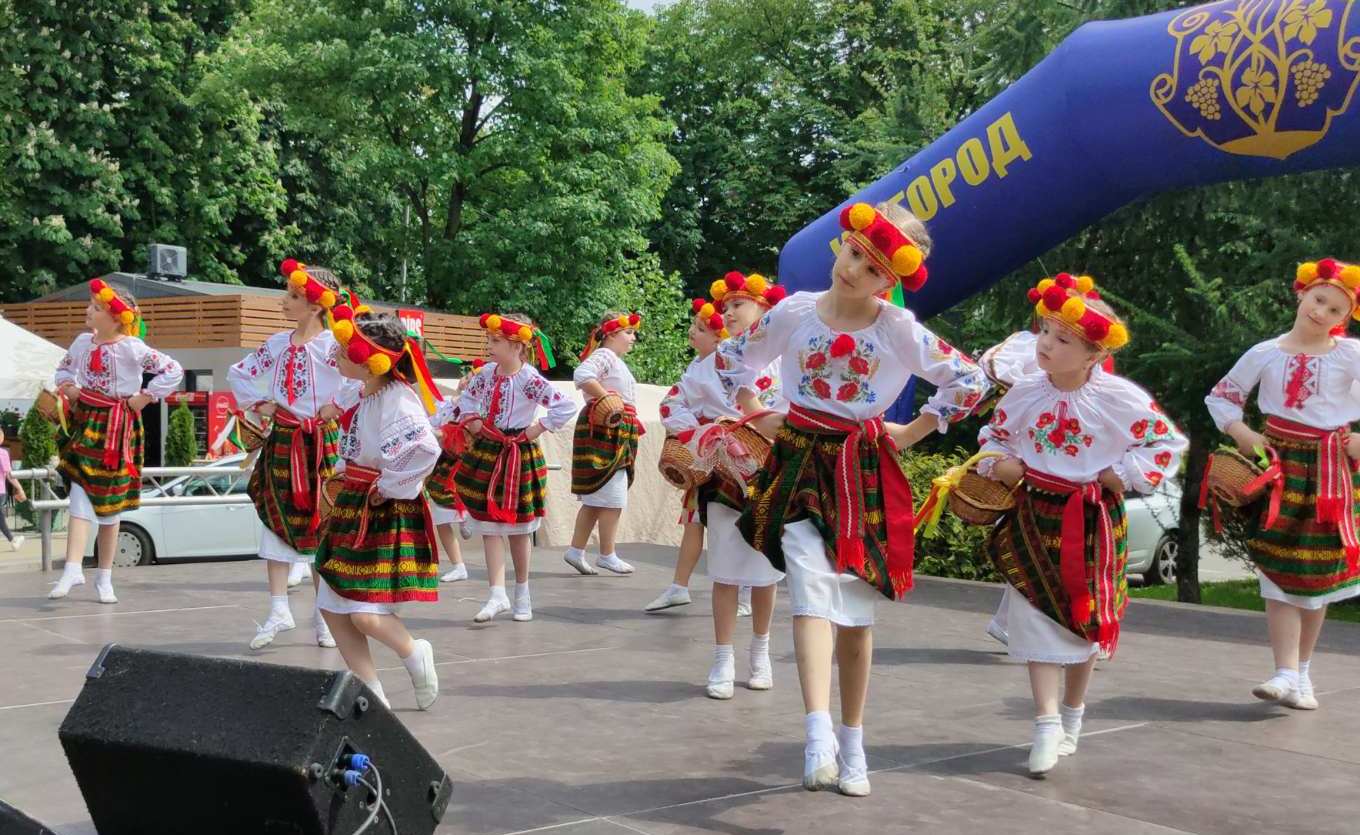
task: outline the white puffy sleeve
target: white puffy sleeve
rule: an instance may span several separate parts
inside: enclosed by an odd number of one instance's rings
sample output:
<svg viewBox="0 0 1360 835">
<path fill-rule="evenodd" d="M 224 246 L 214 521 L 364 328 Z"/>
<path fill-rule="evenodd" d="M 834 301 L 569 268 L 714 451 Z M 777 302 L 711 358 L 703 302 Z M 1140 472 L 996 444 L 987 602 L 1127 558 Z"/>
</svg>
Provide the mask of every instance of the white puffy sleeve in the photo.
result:
<svg viewBox="0 0 1360 835">
<path fill-rule="evenodd" d="M 990 421 L 980 430 L 978 442 L 981 452 L 997 453 L 1004 457 L 1023 458 L 1018 445 L 1023 435 L 1025 420 L 1035 400 L 1041 396 L 1042 391 L 1038 386 L 1025 384 L 1021 382 L 1008 390 L 993 410 Z M 991 457 L 978 462 L 978 474 L 991 478 L 992 467 L 1003 458 Z"/>
<path fill-rule="evenodd" d="M 78 371 L 88 355 L 93 339 L 93 335 L 87 331 L 78 335 L 73 341 L 67 352 L 59 363 L 54 376 L 56 386 L 60 387 L 68 384 L 79 385 Z"/>
<path fill-rule="evenodd" d="M 1002 342 L 985 351 L 979 362 L 991 379 L 995 380 L 1007 386 L 1013 386 L 1023 377 L 1038 370 L 1036 351 L 1037 336 L 1029 331 L 1020 331 L 1009 336 Z"/>
<path fill-rule="evenodd" d="M 1204 401 L 1217 427 L 1223 431 L 1233 423 L 1242 420 L 1247 399 L 1258 383 L 1265 366 L 1272 354 L 1273 346 L 1271 342 L 1264 342 L 1255 346 L 1242 356 L 1227 374 L 1214 387 Z"/>
<path fill-rule="evenodd" d="M 495 367 L 495 363 L 487 363 L 482 369 L 474 374 L 465 381 L 460 395 L 457 401 L 457 406 L 461 414 L 485 417 L 489 411 L 489 403 L 491 380 Z"/>
<path fill-rule="evenodd" d="M 593 351 L 575 370 L 573 374 L 573 381 L 578 388 L 589 382 L 593 381 L 604 385 L 604 380 L 619 359 L 611 350 L 600 348 Z"/>
<path fill-rule="evenodd" d="M 409 388 L 403 387 L 384 402 L 383 422 L 380 428 L 380 453 L 383 464 L 377 483 L 377 491 L 388 499 L 413 500 L 422 496 L 425 480 L 435 467 L 441 450 L 419 396 Z"/>
<path fill-rule="evenodd" d="M 1113 375 L 1102 375 L 1101 382 L 1103 399 L 1108 401 L 1102 410 L 1114 422 L 1124 437 L 1126 448 L 1119 462 L 1111 466 L 1114 472 L 1126 488 L 1142 493 L 1151 493 L 1163 481 L 1177 475 L 1182 455 L 1188 447 L 1188 439 L 1163 412 L 1149 393 L 1129 380 Z"/>
<path fill-rule="evenodd" d="M 157 400 L 161 400 L 178 389 L 183 379 L 183 370 L 180 364 L 168 355 L 150 347 L 139 339 L 129 337 L 136 340 L 134 344 L 137 351 L 142 372 L 153 376 L 144 387 L 145 392 Z"/>
<path fill-rule="evenodd" d="M 688 388 L 692 385 L 693 377 L 690 371 L 696 366 L 692 362 L 679 381 L 669 389 L 660 404 L 660 415 L 663 426 L 669 435 L 674 435 L 687 430 L 697 428 L 700 424 L 697 416 L 690 406 Z"/>
<path fill-rule="evenodd" d="M 249 409 L 259 404 L 269 402 L 273 399 L 272 386 L 275 365 L 282 341 L 290 337 L 285 331 L 270 337 L 257 349 L 230 367 L 227 373 L 227 383 L 240 409 Z"/>
<path fill-rule="evenodd" d="M 914 374 L 937 386 L 937 390 L 922 408 L 922 412 L 936 416 L 939 432 L 945 432 L 950 424 L 968 417 L 991 389 L 991 383 L 978 365 L 918 322 L 908 309 L 886 304 L 879 317 L 886 318 L 892 346 L 900 361 Z"/>
<path fill-rule="evenodd" d="M 565 396 L 535 369 L 527 366 L 528 378 L 523 388 L 524 395 L 546 409 L 546 414 L 541 422 L 548 431 L 556 432 L 569 424 L 576 416 L 576 407 L 573 401 Z"/>
</svg>

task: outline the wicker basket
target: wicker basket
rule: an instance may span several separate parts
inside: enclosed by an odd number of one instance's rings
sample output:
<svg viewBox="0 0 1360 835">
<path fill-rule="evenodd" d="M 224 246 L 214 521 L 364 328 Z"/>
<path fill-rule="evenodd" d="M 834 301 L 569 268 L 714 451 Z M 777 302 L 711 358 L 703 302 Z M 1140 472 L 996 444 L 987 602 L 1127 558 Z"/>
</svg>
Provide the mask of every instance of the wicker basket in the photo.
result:
<svg viewBox="0 0 1360 835">
<path fill-rule="evenodd" d="M 1250 482 L 1262 474 L 1262 469 L 1235 449 L 1223 448 L 1210 454 L 1210 465 L 1207 477 L 1209 492 L 1224 504 L 1237 508 L 1246 506 L 1257 500 L 1265 492 L 1266 486 L 1263 484 L 1249 494 L 1244 489 Z"/>
<path fill-rule="evenodd" d="M 245 451 L 252 452 L 263 448 L 270 431 L 259 421 L 258 416 L 243 412 L 237 414 L 237 426 L 239 434 L 244 445 Z"/>
<path fill-rule="evenodd" d="M 966 524 L 981 526 L 991 526 L 1006 512 L 1014 507 L 1014 491 L 1002 483 L 982 476 L 971 468 L 964 475 L 957 486 L 949 492 L 949 509 Z"/>
<path fill-rule="evenodd" d="M 612 428 L 618 426 L 625 418 L 625 403 L 620 395 L 611 392 L 591 403 L 589 420 L 592 425 Z"/>
<path fill-rule="evenodd" d="M 664 442 L 658 465 L 659 472 L 668 483 L 680 490 L 685 491 L 698 486 L 706 480 L 702 475 L 693 471 L 694 456 L 684 443 L 673 437 L 667 437 Z"/>
<path fill-rule="evenodd" d="M 319 513 L 321 524 L 325 524 L 334 510 L 336 502 L 344 482 L 344 473 L 337 473 L 326 479 L 322 484 L 319 499 Z"/>
<path fill-rule="evenodd" d="M 55 426 L 62 426 L 66 423 L 63 417 L 63 413 L 70 415 L 65 396 L 54 393 L 45 389 L 39 393 L 35 403 L 35 407 L 41 416 Z"/>
</svg>

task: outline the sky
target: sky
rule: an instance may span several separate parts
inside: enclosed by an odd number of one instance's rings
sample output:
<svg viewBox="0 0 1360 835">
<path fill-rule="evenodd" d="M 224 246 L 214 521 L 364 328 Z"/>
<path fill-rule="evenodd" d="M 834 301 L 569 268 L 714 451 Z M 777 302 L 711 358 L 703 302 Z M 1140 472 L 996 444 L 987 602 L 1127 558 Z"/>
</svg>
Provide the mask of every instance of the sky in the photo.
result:
<svg viewBox="0 0 1360 835">
<path fill-rule="evenodd" d="M 662 0 L 627 0 L 627 3 L 630 7 L 647 11 L 653 10 Z"/>
</svg>

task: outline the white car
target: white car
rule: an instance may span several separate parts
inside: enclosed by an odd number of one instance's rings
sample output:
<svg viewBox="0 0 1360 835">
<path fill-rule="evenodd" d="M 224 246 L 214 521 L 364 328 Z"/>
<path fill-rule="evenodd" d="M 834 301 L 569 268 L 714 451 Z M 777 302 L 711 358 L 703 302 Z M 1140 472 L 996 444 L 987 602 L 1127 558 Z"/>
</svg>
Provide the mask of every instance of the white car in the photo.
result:
<svg viewBox="0 0 1360 835">
<path fill-rule="evenodd" d="M 247 501 L 240 504 L 225 505 L 145 506 L 123 513 L 113 565 L 120 567 L 146 565 L 166 559 L 204 559 L 254 556 L 258 554 L 263 527 L 253 504 Z M 167 482 L 160 488 L 144 489 L 143 496 L 245 495 L 251 471 L 239 469 L 245 454 L 237 454 L 216 460 L 210 466 L 222 469 L 222 475 L 180 477 Z M 87 558 L 93 557 L 94 545 L 87 545 Z"/>
<path fill-rule="evenodd" d="M 1141 575 L 1145 586 L 1176 582 L 1177 537 L 1181 489 L 1174 481 L 1165 481 L 1153 493 L 1145 495 L 1129 493 L 1125 501 L 1128 526 L 1126 574 Z"/>
</svg>

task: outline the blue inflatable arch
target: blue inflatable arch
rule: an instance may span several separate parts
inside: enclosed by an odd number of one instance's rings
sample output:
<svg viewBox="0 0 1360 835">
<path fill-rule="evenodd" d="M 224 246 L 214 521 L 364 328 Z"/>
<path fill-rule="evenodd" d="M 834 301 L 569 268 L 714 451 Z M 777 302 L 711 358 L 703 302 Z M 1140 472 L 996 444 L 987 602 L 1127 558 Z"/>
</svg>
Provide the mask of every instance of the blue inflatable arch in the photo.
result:
<svg viewBox="0 0 1360 835">
<path fill-rule="evenodd" d="M 1220 182 L 1360 164 L 1360 108 L 1355 102 L 1360 73 L 1360 0 L 1227 0 L 1188 9 L 1126 20 L 1085 24 L 1021 79 L 926 148 L 849 200 L 901 202 L 928 223 L 935 246 L 927 286 L 904 301 L 923 318 L 951 307 L 1121 206 L 1159 192 Z M 839 205 L 791 237 L 780 254 L 779 277 L 790 290 L 824 289 L 840 240 Z"/>
</svg>

